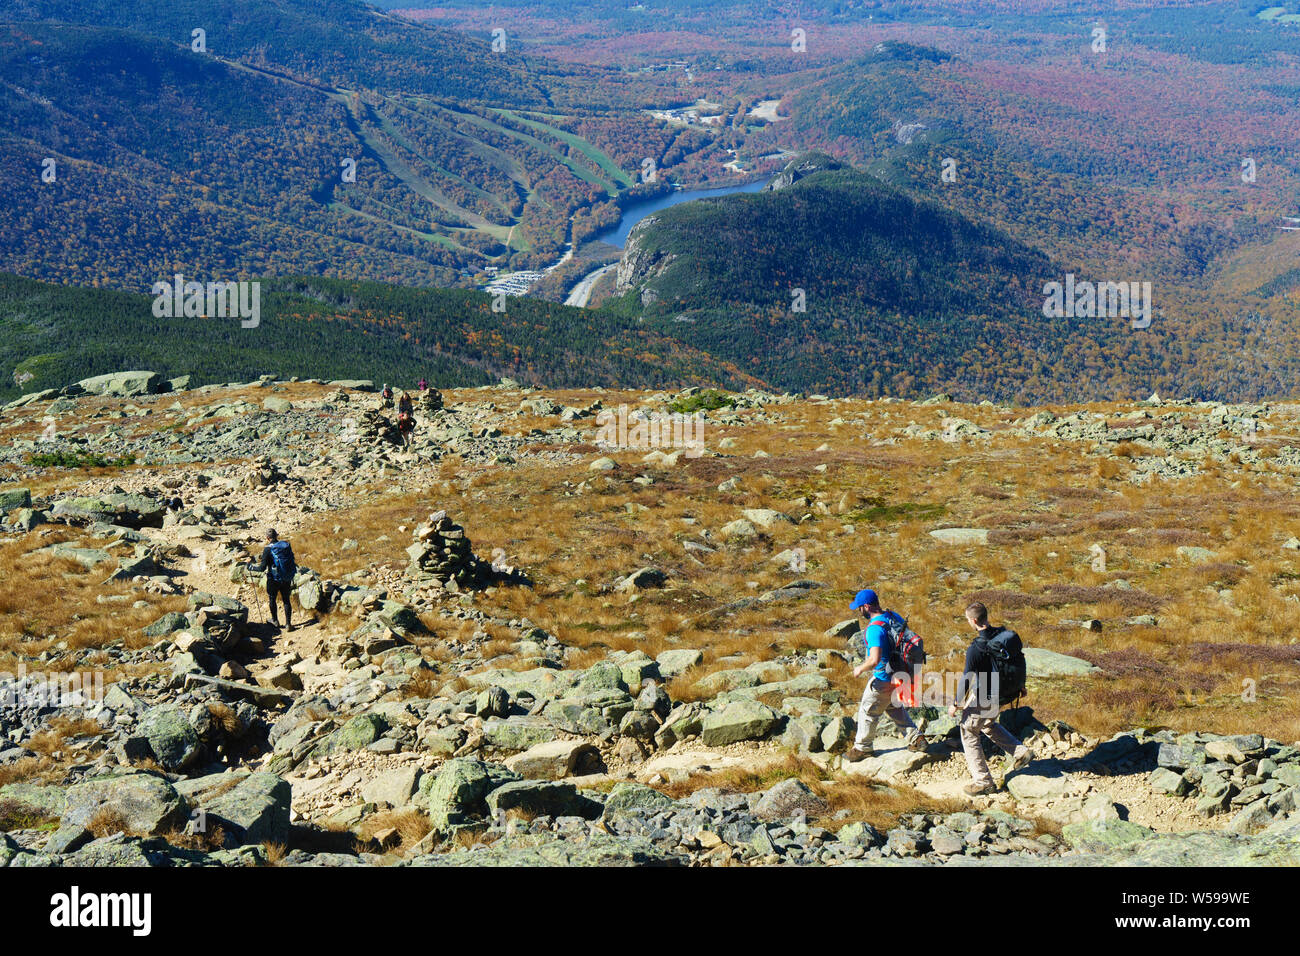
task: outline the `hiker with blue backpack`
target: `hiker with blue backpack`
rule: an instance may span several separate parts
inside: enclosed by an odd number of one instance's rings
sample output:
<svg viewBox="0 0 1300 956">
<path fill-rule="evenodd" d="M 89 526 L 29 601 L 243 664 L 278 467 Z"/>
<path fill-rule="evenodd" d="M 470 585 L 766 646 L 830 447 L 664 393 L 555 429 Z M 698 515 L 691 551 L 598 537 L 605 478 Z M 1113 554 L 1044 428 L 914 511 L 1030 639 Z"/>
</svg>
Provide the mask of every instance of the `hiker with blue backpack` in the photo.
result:
<svg viewBox="0 0 1300 956">
<path fill-rule="evenodd" d="M 271 625 L 279 627 L 276 603 L 277 595 L 283 599 L 286 630 L 293 631 L 290 594 L 297 568 L 290 542 L 279 540 L 276 529 L 269 529 L 266 534 L 267 543 L 257 564 L 250 565 L 250 570 L 256 572 L 266 571 L 266 587 L 270 611 Z"/>
<path fill-rule="evenodd" d="M 857 730 L 853 747 L 845 754 L 845 760 L 854 762 L 874 755 L 874 739 L 880 716 L 885 713 L 903 730 L 909 750 L 923 751 L 927 743 L 905 708 L 894 700 L 896 687 L 912 681 L 925 658 L 920 639 L 909 628 L 906 620 L 894 612 L 881 608 L 876 592 L 870 588 L 859 590 L 850 606 L 865 619 L 864 636 L 865 661 L 852 671 L 856 679 L 867 672 L 871 674 L 863 693 L 856 718 Z"/>
<path fill-rule="evenodd" d="M 1025 767 L 1036 755 L 997 721 L 1001 707 L 1018 699 L 1024 690 L 1026 670 L 1022 644 L 1018 635 L 1010 628 L 990 626 L 986 605 L 974 601 L 966 609 L 966 619 L 977 634 L 966 652 L 964 671 L 958 684 L 956 700 L 949 707 L 949 714 L 956 717 L 960 711 L 960 735 L 966 762 L 973 781 L 964 787 L 964 792 L 971 797 L 992 794 L 997 790 L 982 749 L 981 737 L 986 736 L 1011 757 L 1008 772 Z"/>
</svg>

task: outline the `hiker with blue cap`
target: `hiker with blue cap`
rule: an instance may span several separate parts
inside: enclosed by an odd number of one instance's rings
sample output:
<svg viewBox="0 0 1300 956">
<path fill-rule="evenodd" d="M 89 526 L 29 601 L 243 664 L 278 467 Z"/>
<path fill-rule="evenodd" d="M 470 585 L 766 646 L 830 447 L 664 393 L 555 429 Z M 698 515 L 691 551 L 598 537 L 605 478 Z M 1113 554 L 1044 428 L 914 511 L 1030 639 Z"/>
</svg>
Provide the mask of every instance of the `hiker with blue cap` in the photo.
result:
<svg viewBox="0 0 1300 956">
<path fill-rule="evenodd" d="M 892 720 L 903 730 L 909 749 L 920 751 L 925 749 L 927 743 L 905 708 L 893 702 L 894 688 L 891 663 L 900 636 L 907 632 L 907 621 L 891 610 L 882 609 L 875 590 L 867 588 L 858 591 L 850 607 L 861 614 L 865 622 L 864 632 L 865 661 L 853 669 L 853 676 L 857 678 L 870 671 L 871 675 L 864 690 L 856 718 L 857 730 L 853 747 L 846 753 L 845 759 L 852 762 L 874 755 L 874 739 L 880 715 L 887 712 Z"/>
</svg>

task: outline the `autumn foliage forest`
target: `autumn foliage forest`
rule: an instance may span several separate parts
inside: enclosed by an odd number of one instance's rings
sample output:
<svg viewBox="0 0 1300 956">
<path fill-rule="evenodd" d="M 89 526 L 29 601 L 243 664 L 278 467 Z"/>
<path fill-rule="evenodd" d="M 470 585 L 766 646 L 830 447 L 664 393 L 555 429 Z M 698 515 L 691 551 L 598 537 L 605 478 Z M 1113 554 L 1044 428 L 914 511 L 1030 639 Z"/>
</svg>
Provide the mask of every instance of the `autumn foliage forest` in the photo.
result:
<svg viewBox="0 0 1300 956">
<path fill-rule="evenodd" d="M 759 381 L 771 387 L 910 394 L 941 386 L 974 392 L 996 382 L 1016 401 L 1165 389 L 1214 398 L 1292 394 L 1300 284 L 1300 233 L 1286 225 L 1300 210 L 1300 23 L 1239 0 L 1121 0 L 1096 9 L 1067 0 L 816 0 L 798 5 L 685 0 L 665 6 L 535 0 L 514 3 L 312 0 L 17 0 L 0 13 L 0 270 L 53 283 L 141 293 L 176 272 L 220 280 L 300 276 L 415 287 L 482 288 L 492 272 L 560 268 L 537 286 L 560 298 L 589 262 L 608 262 L 618 251 L 592 241 L 639 200 L 674 188 L 766 179 L 803 152 L 819 150 L 924 206 L 960 216 L 961 258 L 910 249 L 927 267 L 904 281 L 887 282 L 893 262 L 845 259 L 854 243 L 830 244 L 814 219 L 720 222 L 684 211 L 673 220 L 709 230 L 674 234 L 678 255 L 709 274 L 672 291 L 673 314 L 602 288 L 602 324 L 650 324 L 665 363 L 693 380 Z M 1040 317 L 1041 281 L 1070 272 L 1100 280 L 1152 282 L 1157 319 L 1141 334 L 1070 339 L 1067 348 L 997 350 L 991 343 L 1023 341 Z M 482 374 L 553 374 L 567 359 L 519 363 L 497 348 L 470 358 Z M 811 298 L 835 308 L 794 315 L 774 309 L 791 257 Z M 912 342 L 911 359 L 871 363 L 868 342 Z M 40 357 L 5 340 L 0 375 Z M 969 294 L 1010 281 L 1019 291 L 987 303 Z M 979 369 L 963 367 L 957 342 L 984 356 Z M 649 365 L 613 362 L 642 385 Z M 1034 269 L 998 271 L 997 262 L 1034 262 Z M 557 305 L 546 321 L 576 323 Z M 719 236 L 758 245 L 722 249 Z M 735 337 L 738 325 L 769 330 Z M 740 282 L 731 259 L 748 264 Z"/>
</svg>

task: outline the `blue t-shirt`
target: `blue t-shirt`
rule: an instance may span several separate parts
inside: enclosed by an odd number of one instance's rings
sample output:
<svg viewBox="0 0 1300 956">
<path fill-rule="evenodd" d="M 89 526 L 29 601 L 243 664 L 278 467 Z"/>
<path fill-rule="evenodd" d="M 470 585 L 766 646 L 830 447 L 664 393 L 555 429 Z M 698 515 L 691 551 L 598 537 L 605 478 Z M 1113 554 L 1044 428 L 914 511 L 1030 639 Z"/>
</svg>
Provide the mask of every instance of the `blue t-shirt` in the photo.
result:
<svg viewBox="0 0 1300 956">
<path fill-rule="evenodd" d="M 868 626 L 865 637 L 865 646 L 869 656 L 872 647 L 881 647 L 881 658 L 873 673 L 874 678 L 888 683 L 890 677 L 889 660 L 893 650 L 891 641 L 883 624 L 875 623 Z M 877 621 L 883 617 L 888 618 L 901 627 L 905 622 L 903 618 L 894 612 L 886 610 L 872 619 Z"/>
</svg>

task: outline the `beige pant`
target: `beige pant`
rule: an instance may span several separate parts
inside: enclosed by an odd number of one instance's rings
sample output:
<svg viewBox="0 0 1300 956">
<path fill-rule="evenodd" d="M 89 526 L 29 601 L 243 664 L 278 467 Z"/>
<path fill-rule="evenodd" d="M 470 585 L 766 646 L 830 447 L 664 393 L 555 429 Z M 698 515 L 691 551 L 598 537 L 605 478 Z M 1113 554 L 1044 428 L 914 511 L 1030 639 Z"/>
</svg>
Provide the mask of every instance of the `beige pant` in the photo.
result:
<svg viewBox="0 0 1300 956">
<path fill-rule="evenodd" d="M 918 729 L 904 707 L 891 705 L 894 687 L 890 684 L 872 677 L 868 682 L 862 696 L 856 718 L 857 728 L 854 746 L 860 749 L 868 749 L 873 743 L 880 715 L 887 712 L 892 720 L 905 730 L 906 739 L 910 742 L 917 736 Z"/>
<path fill-rule="evenodd" d="M 976 784 L 982 787 L 992 786 L 994 782 L 982 750 L 980 738 L 986 736 L 1007 753 L 1012 755 L 1023 744 L 997 721 L 999 707 L 995 704 L 991 706 L 981 707 L 976 703 L 964 708 L 961 714 L 960 733 L 965 757 L 971 777 Z"/>
</svg>

